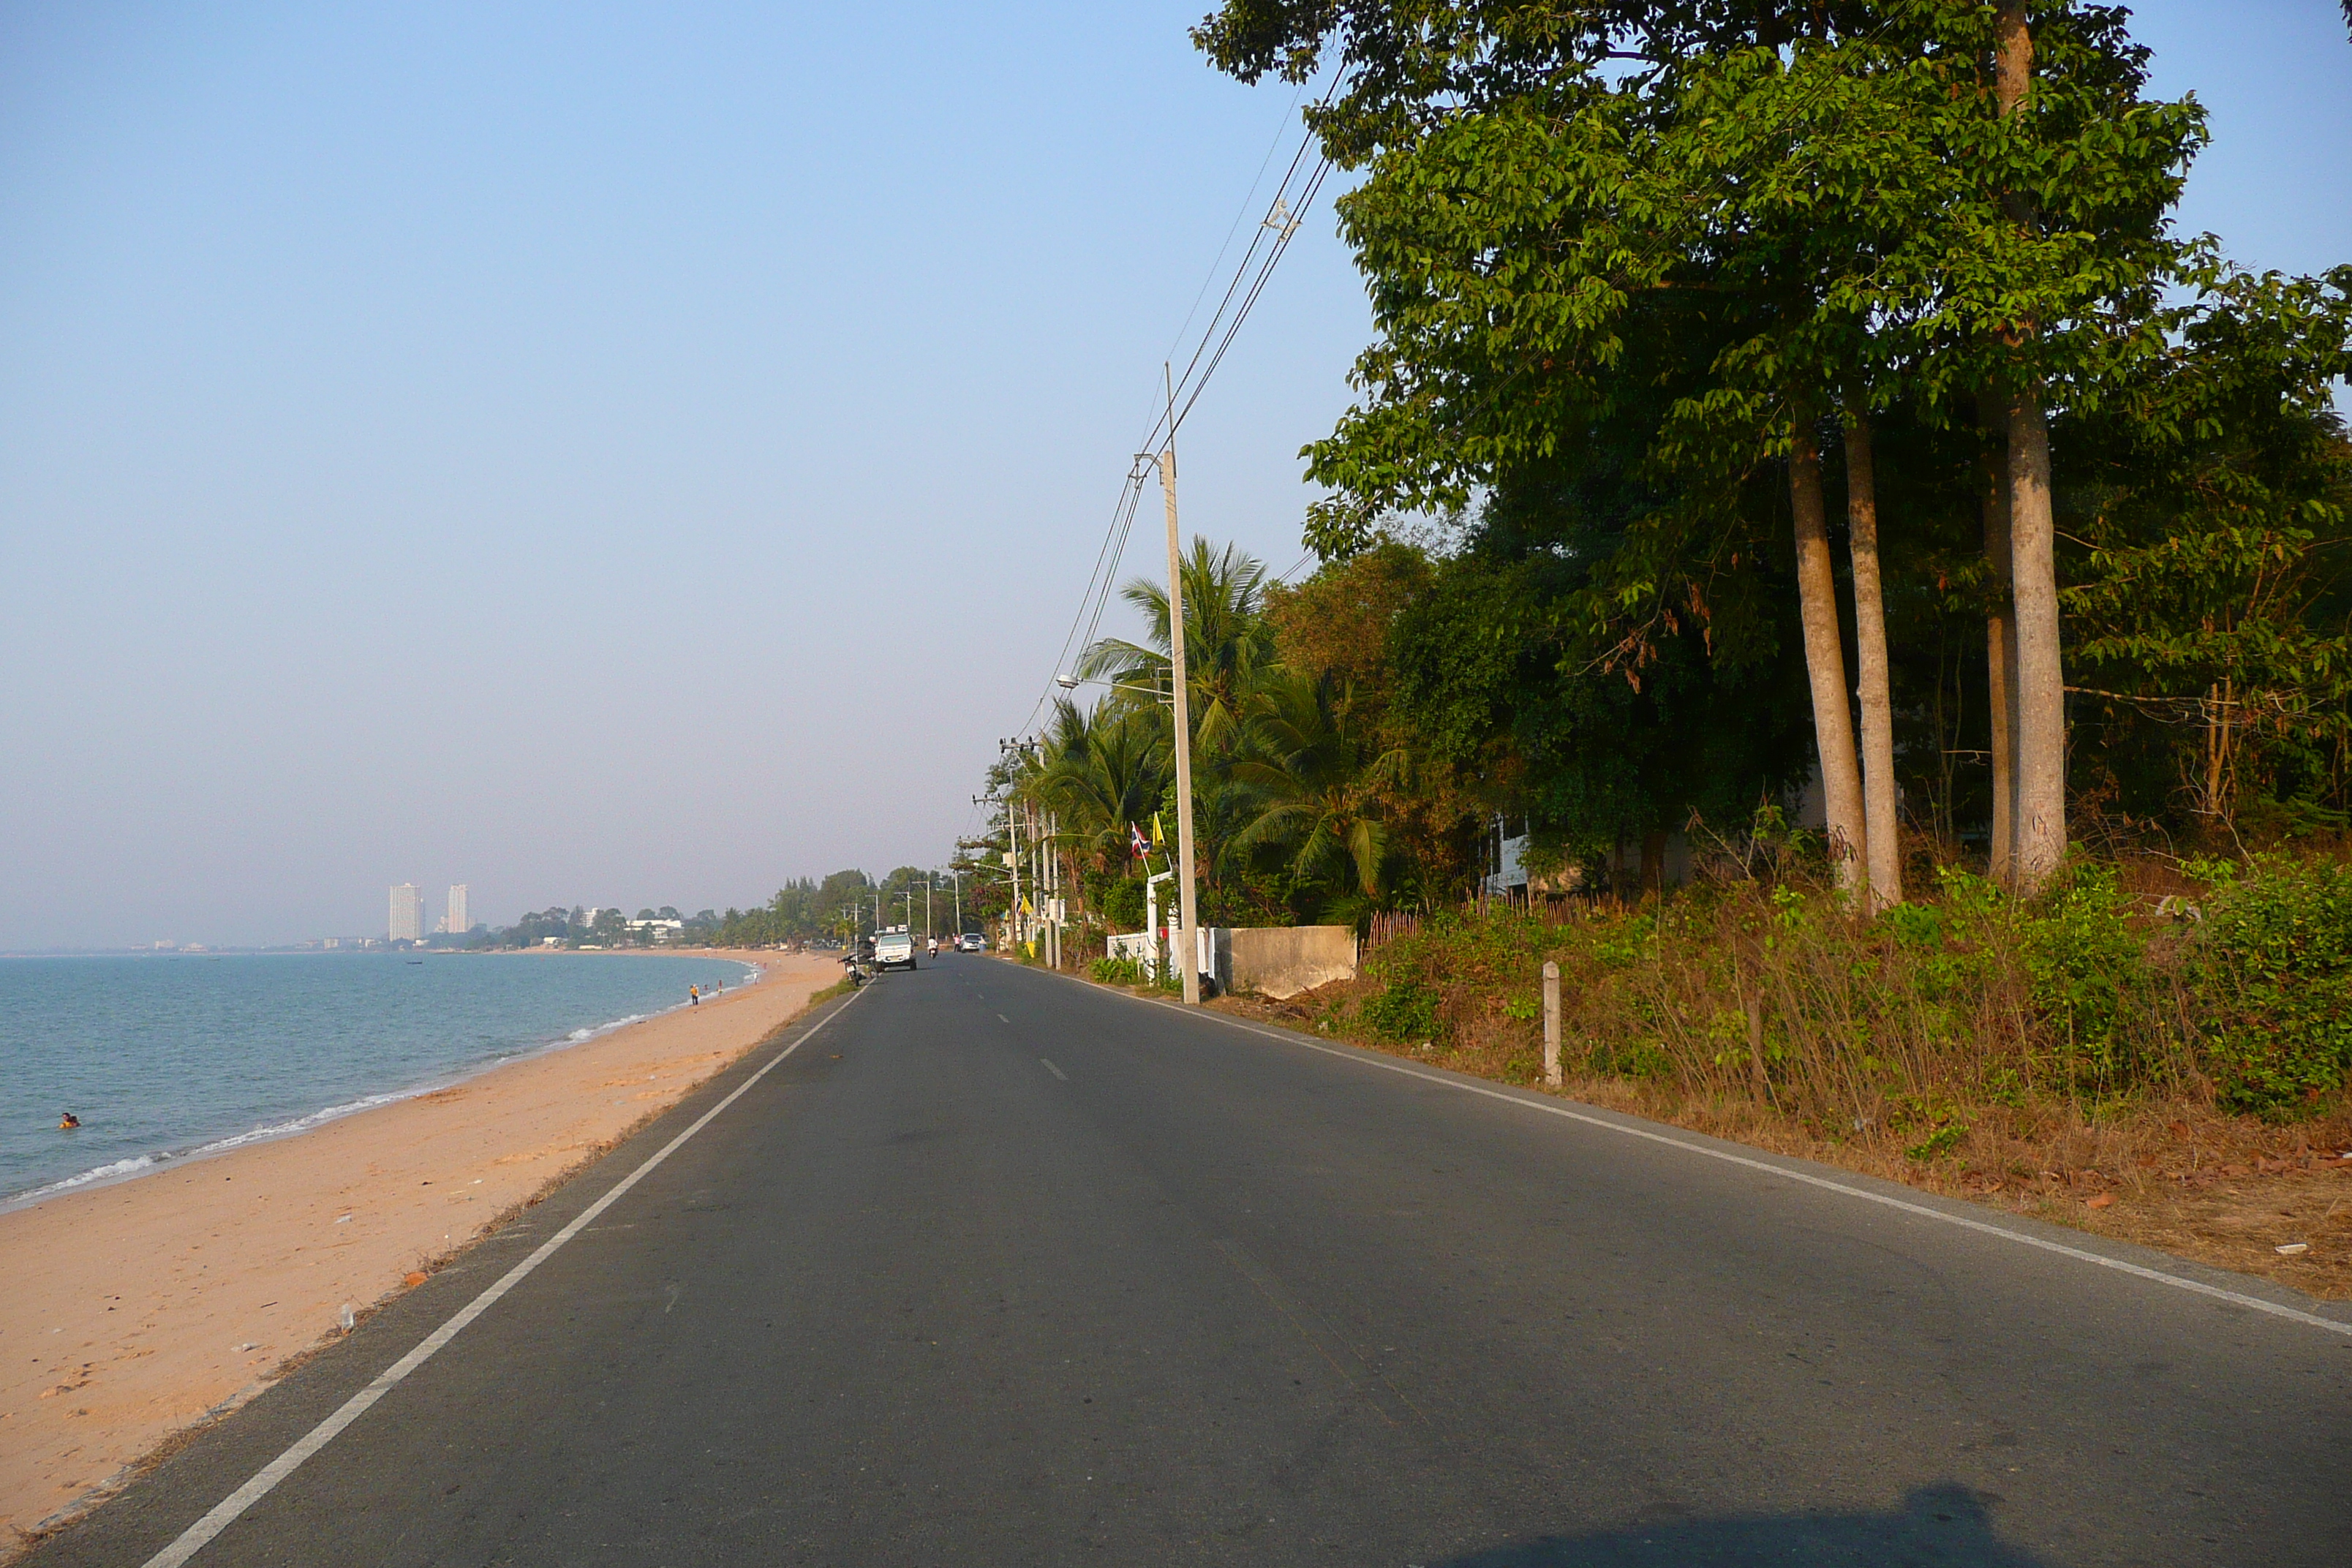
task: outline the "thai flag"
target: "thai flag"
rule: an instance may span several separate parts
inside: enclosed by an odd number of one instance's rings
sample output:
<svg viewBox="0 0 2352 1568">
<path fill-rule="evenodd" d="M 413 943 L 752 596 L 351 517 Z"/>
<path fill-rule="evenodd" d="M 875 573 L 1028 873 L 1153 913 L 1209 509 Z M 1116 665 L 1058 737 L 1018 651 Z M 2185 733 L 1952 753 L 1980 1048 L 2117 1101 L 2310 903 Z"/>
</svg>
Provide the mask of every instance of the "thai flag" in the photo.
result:
<svg viewBox="0 0 2352 1568">
<path fill-rule="evenodd" d="M 1131 850 L 1133 857 L 1141 858 L 1147 856 L 1149 851 L 1149 846 L 1139 826 L 1130 823 Z"/>
</svg>

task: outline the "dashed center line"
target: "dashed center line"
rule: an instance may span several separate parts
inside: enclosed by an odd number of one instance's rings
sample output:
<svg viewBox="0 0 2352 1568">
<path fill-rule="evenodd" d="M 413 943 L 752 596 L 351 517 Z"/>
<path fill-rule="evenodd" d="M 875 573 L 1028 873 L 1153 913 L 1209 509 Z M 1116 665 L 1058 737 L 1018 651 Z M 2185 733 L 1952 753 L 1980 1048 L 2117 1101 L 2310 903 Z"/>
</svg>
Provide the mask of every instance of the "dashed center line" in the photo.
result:
<svg viewBox="0 0 2352 1568">
<path fill-rule="evenodd" d="M 1068 1081 L 1067 1076 L 1055 1064 L 1048 1059 L 1041 1058 L 1040 1061 L 1056 1079 L 1066 1082 Z"/>
<path fill-rule="evenodd" d="M 1010 1021 L 1006 1016 L 1000 1013 L 996 1015 L 1002 1022 L 1009 1025 Z"/>
</svg>

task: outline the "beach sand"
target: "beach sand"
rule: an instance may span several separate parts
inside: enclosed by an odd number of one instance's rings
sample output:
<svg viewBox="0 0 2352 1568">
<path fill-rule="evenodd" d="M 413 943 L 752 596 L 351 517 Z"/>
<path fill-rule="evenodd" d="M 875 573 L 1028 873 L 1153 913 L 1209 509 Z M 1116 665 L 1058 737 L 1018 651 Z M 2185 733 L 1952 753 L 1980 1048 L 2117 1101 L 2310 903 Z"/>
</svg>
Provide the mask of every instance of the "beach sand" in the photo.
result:
<svg viewBox="0 0 2352 1568">
<path fill-rule="evenodd" d="M 251 1399 L 291 1360 L 335 1336 L 345 1304 L 363 1312 L 477 1237 L 492 1220 L 611 1146 L 620 1135 L 740 1057 L 840 977 L 838 963 L 820 955 L 745 954 L 767 971 L 761 982 L 565 1048 L 498 1068 L 444 1090 L 354 1114 L 303 1134 L 181 1164 L 116 1185 L 69 1193 L 0 1216 L 0 1256 L 8 1259 L 0 1305 L 0 1560 L 26 1537 L 85 1510 L 129 1477 L 138 1460 L 176 1432 Z"/>
</svg>

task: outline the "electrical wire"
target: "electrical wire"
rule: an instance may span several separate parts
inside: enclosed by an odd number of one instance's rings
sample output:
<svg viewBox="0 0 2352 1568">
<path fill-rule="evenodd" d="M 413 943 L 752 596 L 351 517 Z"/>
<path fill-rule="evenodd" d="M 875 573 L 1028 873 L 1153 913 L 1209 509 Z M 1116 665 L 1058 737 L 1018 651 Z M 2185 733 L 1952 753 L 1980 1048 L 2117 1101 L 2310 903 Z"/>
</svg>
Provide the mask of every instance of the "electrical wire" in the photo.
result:
<svg viewBox="0 0 2352 1568">
<path fill-rule="evenodd" d="M 1262 218 L 1180 376 L 1173 377 L 1149 433 L 1135 451 L 1147 457 L 1168 447 L 1223 361 L 1333 165 L 1328 156 L 1318 156 L 1294 201 L 1290 185 L 1317 140 L 1311 131 L 1304 133 Z M 1132 463 L 1053 674 L 1022 728 L 1032 729 L 1063 673 L 1074 642 L 1081 649 L 1094 645 L 1139 506 L 1149 469 Z M 1175 338 L 1181 343 L 1242 222 L 1245 220 L 1282 135 L 1278 132 Z M 1521 365 L 1508 371 L 1459 418 L 1462 424 L 1478 417 L 1532 366 Z M 1898 20 L 1898 10 L 1890 10 L 1875 27 L 1854 41 L 1865 47 L 1879 41 Z M 1643 252 L 1631 258 L 1637 267 L 1654 260 L 1664 246 L 1665 236 L 1654 232 Z M 1336 70 L 1319 102 L 1328 108 L 1347 78 L 1344 65 Z M 1311 549 L 1275 581 L 1285 583 L 1317 556 Z M 1304 82 L 1291 102 L 1294 111 L 1307 90 Z M 1735 178 L 1743 171 L 1726 169 L 1721 174 Z M 1081 622 L 1087 627 L 1083 640 L 1076 636 Z"/>
<path fill-rule="evenodd" d="M 1171 443 L 1264 291 L 1274 266 L 1286 249 L 1331 164 L 1318 157 L 1305 184 L 1294 195 L 1292 184 L 1317 140 L 1311 131 L 1304 132 L 1262 220 L 1234 268 L 1216 307 L 1138 452 L 1149 455 Z M 1092 646 L 1116 582 L 1146 477 L 1140 465 L 1130 467 L 1072 624 L 1056 656 L 1053 675 L 1022 726 L 1024 731 L 1035 725 L 1073 653 Z M 1281 136 L 1277 134 L 1178 335 L 1180 344 L 1231 245 L 1234 231 L 1246 218 Z M 1327 106 L 1344 79 L 1344 71 L 1336 71 L 1321 100 Z M 1292 100 L 1294 110 L 1307 89 L 1304 83 Z M 1076 634 L 1082 622 L 1087 627 L 1083 640 Z"/>
</svg>

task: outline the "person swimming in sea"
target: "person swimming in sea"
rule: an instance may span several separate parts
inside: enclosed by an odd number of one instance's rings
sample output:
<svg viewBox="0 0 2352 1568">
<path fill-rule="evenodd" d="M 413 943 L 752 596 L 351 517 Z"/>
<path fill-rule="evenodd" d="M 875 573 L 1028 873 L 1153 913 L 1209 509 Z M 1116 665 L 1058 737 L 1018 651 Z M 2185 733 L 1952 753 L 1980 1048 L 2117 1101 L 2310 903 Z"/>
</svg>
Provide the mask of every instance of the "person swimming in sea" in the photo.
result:
<svg viewBox="0 0 2352 1568">
<path fill-rule="evenodd" d="M 58 1129 L 67 1131 L 79 1129 L 81 1125 L 79 1119 L 68 1110 L 61 1113 L 61 1118 Z"/>
</svg>

